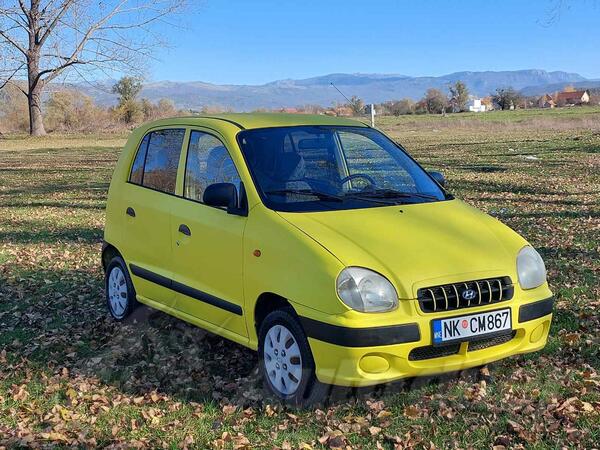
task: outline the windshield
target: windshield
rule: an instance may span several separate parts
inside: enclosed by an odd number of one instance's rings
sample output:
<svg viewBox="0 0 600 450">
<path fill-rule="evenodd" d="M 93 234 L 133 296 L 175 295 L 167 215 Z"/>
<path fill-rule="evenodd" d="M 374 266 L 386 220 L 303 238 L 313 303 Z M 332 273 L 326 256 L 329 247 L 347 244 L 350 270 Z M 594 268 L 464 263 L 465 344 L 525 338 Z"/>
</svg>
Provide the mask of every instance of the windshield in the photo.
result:
<svg viewBox="0 0 600 450">
<path fill-rule="evenodd" d="M 371 128 L 322 126 L 296 126 L 249 130 L 239 132 L 238 141 L 256 185 L 267 207 L 281 211 L 318 211 L 361 208 L 445 200 L 445 194 L 429 175 L 400 148 L 383 134 Z"/>
</svg>

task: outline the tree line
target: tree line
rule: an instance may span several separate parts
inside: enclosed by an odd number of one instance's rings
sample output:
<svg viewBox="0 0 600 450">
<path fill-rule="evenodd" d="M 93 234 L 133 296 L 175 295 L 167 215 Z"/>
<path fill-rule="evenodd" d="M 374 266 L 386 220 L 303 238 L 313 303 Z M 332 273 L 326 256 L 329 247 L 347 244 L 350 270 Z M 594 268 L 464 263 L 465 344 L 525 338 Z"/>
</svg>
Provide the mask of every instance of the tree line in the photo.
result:
<svg viewBox="0 0 600 450">
<path fill-rule="evenodd" d="M 79 90 L 64 88 L 48 93 L 40 108 L 44 130 L 64 132 L 86 132 L 109 131 L 132 127 L 142 122 L 180 115 L 188 115 L 196 113 L 218 113 L 231 111 L 216 105 L 204 107 L 201 111 L 180 110 L 171 99 L 164 98 L 154 102 L 142 97 L 142 77 L 126 76 L 117 81 L 112 87 L 112 93 L 117 96 L 117 105 L 106 107 L 95 104 L 94 99 Z M 377 115 L 436 114 L 456 113 L 468 110 L 469 90 L 461 80 L 449 86 L 446 93 L 434 88 L 428 89 L 423 97 L 417 101 L 406 99 L 389 101 L 376 105 Z M 12 84 L 7 84 L 0 92 L 0 132 L 30 132 L 30 113 L 28 103 L 20 91 Z M 317 105 L 308 105 L 297 108 L 283 108 L 275 111 L 336 115 L 341 116 L 359 116 L 366 113 L 365 101 L 354 95 L 346 104 L 337 104 L 327 108 Z M 500 88 L 487 99 L 495 104 L 497 109 L 509 109 L 521 104 L 525 99 L 513 88 Z M 268 112 L 267 108 L 256 111 Z"/>
<path fill-rule="evenodd" d="M 182 111 L 177 108 L 172 100 L 164 98 L 157 102 L 153 102 L 145 98 L 139 99 L 142 87 L 141 79 L 136 77 L 122 77 L 112 88 L 112 92 L 117 95 L 117 105 L 106 107 L 95 104 L 93 98 L 78 90 L 72 89 L 62 89 L 53 91 L 49 93 L 41 108 L 44 130 L 64 132 L 86 132 L 109 131 L 132 127 L 142 122 L 180 115 L 189 114 L 189 111 Z M 24 96 L 13 86 L 9 85 L 0 90 L 0 132 L 26 132 L 30 129 L 28 104 Z"/>
<path fill-rule="evenodd" d="M 463 112 L 468 111 L 468 103 L 471 96 L 466 84 L 459 80 L 449 86 L 446 94 L 439 89 L 433 88 L 428 89 L 420 100 L 415 101 L 409 98 L 388 101 L 375 106 L 379 114 L 399 116 L 409 114 L 441 114 Z M 522 103 L 525 99 L 518 91 L 511 87 L 506 87 L 497 89 L 484 100 L 495 109 L 507 110 L 516 107 Z"/>
</svg>

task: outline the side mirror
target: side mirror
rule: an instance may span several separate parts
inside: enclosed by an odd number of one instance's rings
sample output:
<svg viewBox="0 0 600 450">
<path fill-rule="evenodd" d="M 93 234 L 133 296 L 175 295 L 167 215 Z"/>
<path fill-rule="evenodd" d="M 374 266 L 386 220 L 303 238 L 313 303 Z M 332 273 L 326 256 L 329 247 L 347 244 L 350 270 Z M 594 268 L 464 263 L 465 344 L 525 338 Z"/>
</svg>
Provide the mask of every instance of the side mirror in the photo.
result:
<svg viewBox="0 0 600 450">
<path fill-rule="evenodd" d="M 429 174 L 440 186 L 445 187 L 446 185 L 446 180 L 444 176 L 441 172 L 433 171 L 428 171 Z"/>
<path fill-rule="evenodd" d="M 228 211 L 237 209 L 238 203 L 238 197 L 237 190 L 234 184 L 230 183 L 216 183 L 208 186 L 205 190 L 203 196 L 203 202 L 207 205 L 215 207 L 226 207 Z"/>
</svg>

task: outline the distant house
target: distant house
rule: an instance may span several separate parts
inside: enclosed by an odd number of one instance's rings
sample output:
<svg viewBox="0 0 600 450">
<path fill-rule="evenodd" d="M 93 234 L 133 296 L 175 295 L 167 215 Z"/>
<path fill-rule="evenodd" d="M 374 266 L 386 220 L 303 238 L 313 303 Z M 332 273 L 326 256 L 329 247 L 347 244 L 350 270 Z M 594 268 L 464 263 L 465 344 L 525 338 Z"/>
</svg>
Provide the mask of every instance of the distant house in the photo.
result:
<svg viewBox="0 0 600 450">
<path fill-rule="evenodd" d="M 586 90 L 582 91 L 574 91 L 560 92 L 556 94 L 555 103 L 560 106 L 566 106 L 577 105 L 588 104 L 590 100 L 589 92 Z"/>
<path fill-rule="evenodd" d="M 485 112 L 487 109 L 486 104 L 484 104 L 480 98 L 471 98 L 467 103 L 467 105 L 468 111 L 475 112 Z"/>
<path fill-rule="evenodd" d="M 494 110 L 494 105 L 493 98 L 490 96 L 486 96 L 481 99 L 481 104 L 486 107 L 486 111 L 489 111 Z"/>
<path fill-rule="evenodd" d="M 538 105 L 536 105 L 540 108 L 553 108 L 556 106 L 556 102 L 554 101 L 553 97 L 548 94 L 543 94 L 538 100 Z"/>
</svg>

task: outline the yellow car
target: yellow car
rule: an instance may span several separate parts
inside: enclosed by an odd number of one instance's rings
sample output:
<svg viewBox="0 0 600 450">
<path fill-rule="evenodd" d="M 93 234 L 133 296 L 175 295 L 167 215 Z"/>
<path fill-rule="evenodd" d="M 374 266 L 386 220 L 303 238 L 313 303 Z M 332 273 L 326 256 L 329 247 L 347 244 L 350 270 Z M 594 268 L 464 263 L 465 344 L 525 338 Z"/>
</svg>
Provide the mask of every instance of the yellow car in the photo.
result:
<svg viewBox="0 0 600 450">
<path fill-rule="evenodd" d="M 545 347 L 552 315 L 553 298 L 547 283 L 544 261 L 525 239 L 495 219 L 453 197 L 445 190 L 443 175 L 425 171 L 403 148 L 377 130 L 354 120 L 323 116 L 271 114 L 229 114 L 162 120 L 142 126 L 133 132 L 119 159 L 109 191 L 102 263 L 105 270 L 107 306 L 115 320 L 123 320 L 140 302 L 256 350 L 267 389 L 282 400 L 299 405 L 318 401 L 327 394 L 328 385 L 367 386 L 408 377 L 460 370 Z"/>
</svg>

